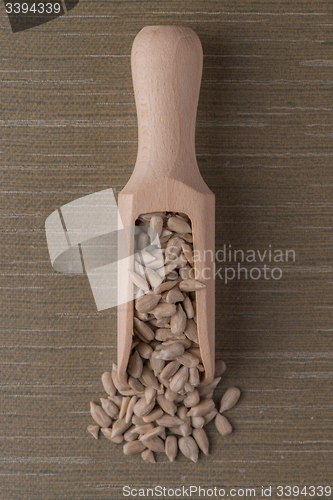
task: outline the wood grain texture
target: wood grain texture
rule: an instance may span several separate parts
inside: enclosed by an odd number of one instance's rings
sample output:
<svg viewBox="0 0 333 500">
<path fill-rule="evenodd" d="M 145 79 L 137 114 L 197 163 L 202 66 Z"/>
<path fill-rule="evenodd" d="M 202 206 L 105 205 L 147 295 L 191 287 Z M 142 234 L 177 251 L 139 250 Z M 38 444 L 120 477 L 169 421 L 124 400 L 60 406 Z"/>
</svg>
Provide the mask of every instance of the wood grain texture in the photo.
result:
<svg viewBox="0 0 333 500">
<path fill-rule="evenodd" d="M 2 4 L 1 13 L 1 254 L 0 291 L 1 297 L 0 356 L 1 376 L 0 495 L 5 500 L 123 499 L 121 489 L 125 483 L 141 486 L 194 484 L 239 486 L 329 484 L 332 473 L 332 362 L 333 301 L 332 296 L 332 157 L 332 3 L 327 1 L 295 1 L 291 3 L 267 1 L 151 1 L 95 2 L 82 0 L 70 14 L 27 32 L 12 34 Z M 130 50 L 135 35 L 146 25 L 177 24 L 192 27 L 203 44 L 203 77 L 199 102 L 196 133 L 197 160 L 203 178 L 216 197 L 216 250 L 230 244 L 236 250 L 294 249 L 297 259 L 278 263 L 284 274 L 280 280 L 246 279 L 244 270 L 240 280 L 216 280 L 216 353 L 226 361 L 228 367 L 216 392 L 217 400 L 228 386 L 237 385 L 243 393 L 238 405 L 227 414 L 236 431 L 224 439 L 209 425 L 211 453 L 195 465 L 180 456 L 175 463 L 148 464 L 122 454 L 122 449 L 102 437 L 97 443 L 85 430 L 91 421 L 88 402 L 104 395 L 99 377 L 116 359 L 116 314 L 113 309 L 98 313 L 86 277 L 55 274 L 49 262 L 43 222 L 52 211 L 69 201 L 105 188 L 123 189 L 132 172 L 137 152 L 137 124 L 130 65 Z M 249 270 L 269 262 L 244 263 Z M 234 263 L 220 263 L 218 267 L 234 267 Z"/>
</svg>

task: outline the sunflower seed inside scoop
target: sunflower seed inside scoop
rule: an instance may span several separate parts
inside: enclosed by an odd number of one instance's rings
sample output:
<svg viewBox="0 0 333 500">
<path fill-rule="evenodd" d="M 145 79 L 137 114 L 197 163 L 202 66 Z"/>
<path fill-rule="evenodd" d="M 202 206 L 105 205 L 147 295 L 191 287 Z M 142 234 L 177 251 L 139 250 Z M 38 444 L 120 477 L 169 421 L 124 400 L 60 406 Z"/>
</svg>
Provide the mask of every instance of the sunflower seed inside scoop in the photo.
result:
<svg viewBox="0 0 333 500">
<path fill-rule="evenodd" d="M 188 296 L 185 296 L 185 297 L 182 304 L 183 307 L 188 319 L 192 319 L 194 316 L 194 309 L 192 303 L 192 302 Z"/>
<path fill-rule="evenodd" d="M 179 286 L 180 290 L 188 292 L 200 290 L 206 287 L 205 286 L 205 285 L 199 281 L 198 281 L 194 279 L 187 279 L 179 283 Z"/>
<path fill-rule="evenodd" d="M 146 270 L 149 281 L 152 288 L 154 288 L 158 286 L 163 280 L 163 279 L 159 274 L 149 267 L 147 267 Z"/>
<path fill-rule="evenodd" d="M 180 290 L 176 288 L 172 288 L 174 289 L 169 290 L 166 296 L 166 301 L 169 303 L 173 303 L 180 302 L 184 301 L 185 298 L 182 292 L 180 292 Z"/>
<path fill-rule="evenodd" d="M 161 297 L 161 295 L 157 294 L 146 294 L 135 300 L 135 308 L 141 313 L 148 313 L 154 309 L 157 305 Z"/>
<path fill-rule="evenodd" d="M 143 369 L 143 363 L 142 359 L 137 351 L 135 351 L 131 357 L 129 359 L 127 370 L 129 375 L 133 377 L 134 378 L 138 378 L 141 376 Z"/>
<path fill-rule="evenodd" d="M 161 359 L 166 361 L 170 361 L 174 360 L 179 356 L 183 354 L 185 350 L 183 344 L 179 342 L 175 342 L 162 348 L 156 355 L 156 359 Z"/>
<path fill-rule="evenodd" d="M 149 290 L 149 286 L 146 280 L 138 274 L 137 273 L 130 270 L 128 270 L 129 275 L 133 283 L 140 289 L 144 291 L 148 291 Z"/>
<path fill-rule="evenodd" d="M 180 303 L 179 305 L 178 303 L 176 313 L 171 317 L 170 324 L 171 328 L 171 332 L 175 334 L 179 334 L 183 333 L 186 327 L 187 317 Z"/>
<path fill-rule="evenodd" d="M 139 331 L 148 341 L 150 341 L 154 339 L 154 333 L 152 329 L 148 326 L 148 324 L 135 317 L 134 318 L 134 326 L 138 332 Z"/>
<path fill-rule="evenodd" d="M 165 317 L 169 317 L 173 316 L 176 312 L 176 307 L 174 304 L 162 303 L 158 304 L 155 308 L 150 311 L 150 313 L 154 315 L 156 319 L 159 319 Z"/>
<path fill-rule="evenodd" d="M 175 232 L 180 233 L 189 233 L 191 232 L 191 228 L 189 224 L 179 217 L 177 216 L 173 216 L 175 217 L 170 217 L 167 222 L 167 225 L 169 229 Z"/>
<path fill-rule="evenodd" d="M 143 359 L 148 359 L 150 358 L 153 351 L 152 347 L 146 343 L 140 342 L 140 343 L 136 345 L 136 350 Z"/>
</svg>

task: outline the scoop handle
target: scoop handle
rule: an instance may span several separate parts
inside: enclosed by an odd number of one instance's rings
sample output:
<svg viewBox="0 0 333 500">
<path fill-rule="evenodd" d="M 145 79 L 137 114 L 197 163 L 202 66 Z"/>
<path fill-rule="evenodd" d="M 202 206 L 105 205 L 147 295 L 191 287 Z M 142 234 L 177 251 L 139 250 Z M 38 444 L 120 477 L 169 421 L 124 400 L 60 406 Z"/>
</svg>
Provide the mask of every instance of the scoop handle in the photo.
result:
<svg viewBox="0 0 333 500">
<path fill-rule="evenodd" d="M 179 26 L 150 26 L 142 29 L 136 37 L 133 44 L 131 60 L 133 82 L 138 118 L 138 155 L 133 177 L 137 182 L 143 175 L 147 181 L 168 177 L 188 180 L 189 176 L 201 177 L 197 164 L 195 154 L 195 125 L 202 73 L 203 55 L 201 43 L 198 37 L 191 28 Z"/>
</svg>

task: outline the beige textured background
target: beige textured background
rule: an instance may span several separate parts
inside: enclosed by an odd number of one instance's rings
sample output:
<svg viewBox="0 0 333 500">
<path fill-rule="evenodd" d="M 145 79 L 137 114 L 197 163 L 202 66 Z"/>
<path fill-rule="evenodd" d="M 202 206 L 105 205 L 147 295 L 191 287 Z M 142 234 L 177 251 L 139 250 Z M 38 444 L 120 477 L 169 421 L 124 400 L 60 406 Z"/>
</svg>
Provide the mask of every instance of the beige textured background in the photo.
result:
<svg viewBox="0 0 333 500">
<path fill-rule="evenodd" d="M 120 499 L 123 484 L 142 486 L 195 484 L 235 486 L 286 485 L 324 485 L 332 483 L 333 280 L 332 276 L 333 38 L 332 2 L 324 1 L 104 1 L 82 0 L 71 13 L 45 25 L 12 35 L 3 3 L 0 7 L 1 29 L 1 160 L 0 361 L 1 373 L 0 500 L 85 500 Z M 136 158 L 137 128 L 129 59 L 132 41 L 141 27 L 152 24 L 184 24 L 193 28 L 203 43 L 204 66 L 197 125 L 197 156 L 203 177 L 216 196 L 216 248 L 230 243 L 236 249 L 295 249 L 297 262 L 284 264 L 282 280 L 217 282 L 216 355 L 225 359 L 228 368 L 217 392 L 218 398 L 228 386 L 239 385 L 243 394 L 240 404 L 228 414 L 236 432 L 223 440 L 210 423 L 211 454 L 194 465 L 181 456 L 173 465 L 162 459 L 155 465 L 123 456 L 121 447 L 102 439 L 97 442 L 85 431 L 91 420 L 88 403 L 103 395 L 100 376 L 116 358 L 116 311 L 97 313 L 86 277 L 56 274 L 50 265 L 44 230 L 44 219 L 59 206 L 80 197 L 112 186 L 118 193 L 129 178 Z"/>
</svg>

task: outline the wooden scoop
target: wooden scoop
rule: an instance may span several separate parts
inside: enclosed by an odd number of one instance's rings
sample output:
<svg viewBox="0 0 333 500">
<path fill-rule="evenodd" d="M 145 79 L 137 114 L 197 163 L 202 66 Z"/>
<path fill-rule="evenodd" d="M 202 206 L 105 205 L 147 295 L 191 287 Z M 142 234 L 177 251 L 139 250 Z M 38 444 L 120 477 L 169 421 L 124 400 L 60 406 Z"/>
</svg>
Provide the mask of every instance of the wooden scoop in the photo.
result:
<svg viewBox="0 0 333 500">
<path fill-rule="evenodd" d="M 205 382 L 210 383 L 214 377 L 215 351 L 215 291 L 214 272 L 215 250 L 215 197 L 202 178 L 197 164 L 195 152 L 195 123 L 201 80 L 203 56 L 201 44 L 198 37 L 190 28 L 178 26 L 150 26 L 141 30 L 134 40 L 131 57 L 132 73 L 138 120 L 138 152 L 135 166 L 132 176 L 118 197 L 118 208 L 124 228 L 135 225 L 136 220 L 140 214 L 164 211 L 182 212 L 188 215 L 192 221 L 193 247 L 200 259 L 194 262 L 198 280 L 205 283 L 206 287 L 196 292 L 197 322 L 199 345 L 205 371 Z M 122 305 L 120 299 L 118 309 L 118 375 L 120 383 L 126 386 L 127 376 L 126 370 L 131 349 L 133 329 L 133 300 Z M 127 272 L 118 268 L 118 289 L 122 295 L 125 290 L 133 286 Z"/>
</svg>

